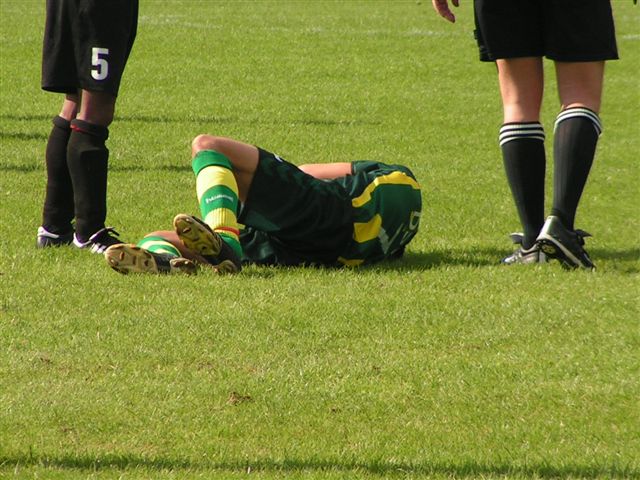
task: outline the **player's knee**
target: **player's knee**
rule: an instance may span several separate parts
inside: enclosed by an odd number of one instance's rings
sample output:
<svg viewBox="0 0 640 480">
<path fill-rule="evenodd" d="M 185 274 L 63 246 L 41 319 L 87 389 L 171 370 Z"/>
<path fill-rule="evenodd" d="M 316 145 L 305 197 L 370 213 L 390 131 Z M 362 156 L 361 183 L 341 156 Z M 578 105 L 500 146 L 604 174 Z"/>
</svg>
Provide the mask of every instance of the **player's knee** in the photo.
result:
<svg viewBox="0 0 640 480">
<path fill-rule="evenodd" d="M 78 100 L 80 103 L 77 118 L 88 122 L 92 124 L 99 125 L 105 127 L 109 127 L 113 121 L 115 112 L 116 97 L 111 94 L 103 92 L 98 92 L 83 90 Z"/>
<path fill-rule="evenodd" d="M 198 152 L 205 150 L 218 150 L 222 139 L 208 134 L 199 134 L 193 139 L 192 144 L 192 153 L 194 157 Z"/>
</svg>

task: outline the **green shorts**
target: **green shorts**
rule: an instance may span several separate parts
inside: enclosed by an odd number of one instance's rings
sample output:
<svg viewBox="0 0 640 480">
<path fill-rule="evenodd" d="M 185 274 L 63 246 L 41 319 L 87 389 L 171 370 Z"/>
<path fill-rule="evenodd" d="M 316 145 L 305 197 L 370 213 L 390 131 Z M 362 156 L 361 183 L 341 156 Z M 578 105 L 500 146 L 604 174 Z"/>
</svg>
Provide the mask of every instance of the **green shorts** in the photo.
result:
<svg viewBox="0 0 640 480">
<path fill-rule="evenodd" d="M 337 259 L 352 239 L 353 233 L 353 214 L 351 200 L 345 189 L 337 183 L 320 180 L 305 173 L 296 166 L 267 151 L 259 149 L 259 163 L 245 203 L 241 205 L 238 221 L 246 227 L 241 231 L 240 238 L 244 253 L 244 262 L 266 265 L 337 265 Z"/>
</svg>

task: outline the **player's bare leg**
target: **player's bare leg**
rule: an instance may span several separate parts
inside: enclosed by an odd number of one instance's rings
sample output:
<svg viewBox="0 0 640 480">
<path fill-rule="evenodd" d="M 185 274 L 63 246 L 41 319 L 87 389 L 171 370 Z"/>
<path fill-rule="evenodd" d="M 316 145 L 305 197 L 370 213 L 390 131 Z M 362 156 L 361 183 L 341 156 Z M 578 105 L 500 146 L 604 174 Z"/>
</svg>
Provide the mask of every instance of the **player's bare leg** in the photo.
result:
<svg viewBox="0 0 640 480">
<path fill-rule="evenodd" d="M 192 158 L 196 156 L 200 151 L 207 150 L 211 150 L 222 153 L 230 160 L 234 177 L 236 181 L 238 189 L 238 194 L 240 201 L 244 202 L 252 182 L 259 160 L 259 153 L 257 148 L 252 145 L 228 138 L 209 135 L 205 134 L 201 134 L 194 138 L 192 142 Z"/>
</svg>

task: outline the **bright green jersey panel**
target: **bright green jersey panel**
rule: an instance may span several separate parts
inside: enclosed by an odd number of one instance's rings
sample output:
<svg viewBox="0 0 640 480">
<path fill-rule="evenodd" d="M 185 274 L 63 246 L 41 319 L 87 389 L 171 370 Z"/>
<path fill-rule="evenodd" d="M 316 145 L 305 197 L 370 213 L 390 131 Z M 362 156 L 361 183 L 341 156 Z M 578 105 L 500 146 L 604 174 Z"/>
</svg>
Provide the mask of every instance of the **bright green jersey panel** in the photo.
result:
<svg viewBox="0 0 640 480">
<path fill-rule="evenodd" d="M 413 174 L 408 168 L 400 165 L 388 165 L 380 162 L 364 161 L 352 162 L 352 175 L 333 180 L 344 187 L 352 200 L 354 215 L 354 227 L 353 240 L 339 258 L 340 262 L 346 265 L 357 265 L 375 262 L 383 259 L 402 255 L 404 248 L 415 235 L 418 229 L 422 205 L 420 187 Z"/>
</svg>

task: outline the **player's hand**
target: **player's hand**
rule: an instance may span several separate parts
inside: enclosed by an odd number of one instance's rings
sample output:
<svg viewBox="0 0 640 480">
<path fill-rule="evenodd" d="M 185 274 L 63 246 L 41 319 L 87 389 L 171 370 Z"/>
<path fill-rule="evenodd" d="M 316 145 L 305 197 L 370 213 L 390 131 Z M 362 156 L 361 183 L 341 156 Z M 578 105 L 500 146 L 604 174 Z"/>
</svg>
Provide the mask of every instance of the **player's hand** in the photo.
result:
<svg viewBox="0 0 640 480">
<path fill-rule="evenodd" d="M 453 23 L 455 22 L 455 16 L 449 7 L 448 0 L 432 0 L 433 7 L 442 17 L 449 21 Z M 458 8 L 459 4 L 459 0 L 451 0 L 452 5 Z"/>
</svg>

